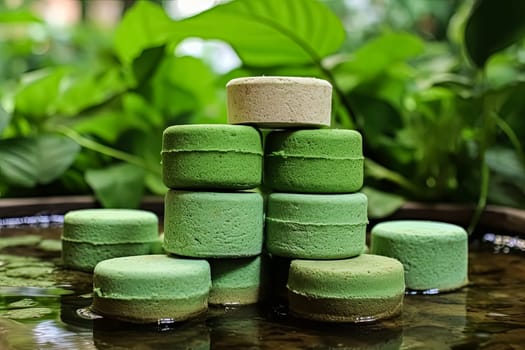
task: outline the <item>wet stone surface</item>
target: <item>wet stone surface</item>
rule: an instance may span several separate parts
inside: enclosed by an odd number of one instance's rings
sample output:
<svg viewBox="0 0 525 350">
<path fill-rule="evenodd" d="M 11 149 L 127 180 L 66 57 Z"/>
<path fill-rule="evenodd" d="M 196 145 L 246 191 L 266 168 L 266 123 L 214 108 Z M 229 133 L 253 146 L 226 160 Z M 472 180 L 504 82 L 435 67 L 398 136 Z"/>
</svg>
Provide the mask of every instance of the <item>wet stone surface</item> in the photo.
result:
<svg viewBox="0 0 525 350">
<path fill-rule="evenodd" d="M 60 267 L 60 252 L 55 249 L 45 249 L 40 242 L 45 239 L 56 240 L 60 234 L 59 227 L 37 228 L 0 228 L 0 239 L 28 234 L 41 236 L 43 239 L 22 239 L 18 245 L 15 238 L 10 238 L 0 251 L 0 349 L 215 349 L 501 349 L 523 349 L 525 342 L 525 252 L 514 247 L 501 247 L 502 238 L 497 241 L 473 241 L 470 246 L 469 275 L 471 283 L 466 287 L 456 292 L 433 295 L 406 295 L 401 316 L 384 321 L 366 324 L 325 324 L 296 319 L 289 315 L 285 306 L 276 302 L 245 307 L 211 308 L 204 317 L 174 325 L 167 320 L 153 325 L 131 325 L 98 317 L 88 311 L 91 300 L 91 274 L 65 270 Z"/>
</svg>

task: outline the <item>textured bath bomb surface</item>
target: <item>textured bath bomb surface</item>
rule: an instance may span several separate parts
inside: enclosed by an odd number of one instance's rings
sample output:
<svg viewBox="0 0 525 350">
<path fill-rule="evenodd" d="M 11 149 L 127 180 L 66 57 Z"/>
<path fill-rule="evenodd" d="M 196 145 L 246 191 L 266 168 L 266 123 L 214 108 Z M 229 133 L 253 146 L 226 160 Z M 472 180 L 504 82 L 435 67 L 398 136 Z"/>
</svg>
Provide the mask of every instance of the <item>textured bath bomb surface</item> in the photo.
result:
<svg viewBox="0 0 525 350">
<path fill-rule="evenodd" d="M 367 217 L 367 198 L 363 193 L 343 194 L 307 194 L 273 193 L 268 196 L 266 220 L 266 246 L 269 253 L 284 257 L 307 259 L 338 259 L 351 257 L 361 254 L 365 245 Z"/>
<path fill-rule="evenodd" d="M 407 288 L 414 290 L 425 290 L 450 291 L 465 286 L 468 282 L 468 235 L 462 227 L 456 225 L 440 222 L 416 220 L 400 220 L 380 223 L 373 227 L 371 233 L 371 253 L 395 258 L 403 263 L 405 270 L 405 280 Z"/>
<path fill-rule="evenodd" d="M 264 275 L 266 271 L 263 266 L 261 255 L 253 258 L 231 259 L 212 259 L 208 260 L 210 264 L 211 268 L 212 285 L 209 297 L 209 304 L 230 305 L 243 305 L 256 303 L 262 300 L 264 288 L 263 283 L 266 279 Z"/>
<path fill-rule="evenodd" d="M 82 209 L 68 212 L 64 217 L 64 225 L 62 235 L 62 260 L 65 267 L 91 272 L 97 263 L 107 259 L 124 256 L 149 254 L 153 243 L 158 240 L 158 219 L 156 215 L 148 211 L 125 209 Z"/>
<path fill-rule="evenodd" d="M 204 260 L 174 258 L 164 255 L 146 255 L 142 256 L 124 257 L 106 260 L 101 262 L 95 267 L 93 281 L 93 311 L 107 317 L 135 323 L 145 323 L 156 322 L 160 319 L 169 318 L 179 321 L 198 315 L 206 310 L 208 295 L 211 284 L 211 276 L 209 264 Z"/>
<path fill-rule="evenodd" d="M 314 260 L 293 260 L 290 267 L 287 287 L 289 291 L 289 306 L 292 313 L 300 317 L 321 321 L 342 322 L 368 322 L 392 316 L 400 312 L 405 288 L 402 264 L 395 259 L 379 256 L 364 254 L 351 259 L 318 261 Z"/>
<path fill-rule="evenodd" d="M 283 131 L 272 132 L 267 135 L 265 145 L 264 177 L 263 181 L 265 186 L 276 191 L 302 193 L 347 193 L 359 191 L 363 184 L 363 169 L 364 159 L 362 151 L 362 138 L 359 132 L 353 130 L 339 129 L 315 129 L 311 130 Z"/>
<path fill-rule="evenodd" d="M 227 85 L 228 123 L 233 124 L 251 124 L 263 128 L 278 128 L 307 126 L 313 127 L 324 126 L 330 126 L 331 118 L 331 99 L 332 87 L 329 82 L 320 79 L 299 77 L 277 77 L 268 76 L 264 77 L 250 77 L 233 79 Z"/>
<path fill-rule="evenodd" d="M 231 258 L 255 256 L 261 254 L 263 241 L 263 199 L 261 194 L 254 192 L 198 192 L 169 190 L 165 199 L 164 236 L 164 248 L 167 252 L 182 256 L 212 258 Z"/>
<path fill-rule="evenodd" d="M 262 178 L 262 149 L 261 136 L 258 130 L 248 126 L 216 124 L 218 125 L 197 124 L 193 125 L 178 125 L 169 127 L 163 132 L 162 160 L 162 171 L 163 181 L 167 187 L 177 189 L 221 189 L 236 190 L 253 188 L 260 185 Z"/>
</svg>

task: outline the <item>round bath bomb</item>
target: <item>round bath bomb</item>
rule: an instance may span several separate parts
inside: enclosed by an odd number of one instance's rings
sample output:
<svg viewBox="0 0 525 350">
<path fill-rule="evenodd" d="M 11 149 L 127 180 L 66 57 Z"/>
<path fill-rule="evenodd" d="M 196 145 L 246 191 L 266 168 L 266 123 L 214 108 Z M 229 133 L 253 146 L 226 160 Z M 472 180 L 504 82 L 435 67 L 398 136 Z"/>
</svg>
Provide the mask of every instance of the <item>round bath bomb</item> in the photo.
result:
<svg viewBox="0 0 525 350">
<path fill-rule="evenodd" d="M 198 124 L 194 125 L 177 125 L 169 127 L 163 132 L 162 159 L 162 175 L 164 184 L 169 188 L 180 189 L 221 189 L 236 190 L 253 188 L 260 185 L 262 177 L 262 146 L 260 133 L 254 128 L 248 126 L 232 125 L 218 125 Z"/>
<path fill-rule="evenodd" d="M 209 297 L 209 304 L 224 305 L 243 305 L 256 303 L 262 299 L 262 294 L 264 289 L 262 285 L 265 280 L 264 275 L 265 270 L 263 267 L 261 256 L 253 258 L 231 259 L 210 259 L 212 285 Z"/>
<path fill-rule="evenodd" d="M 156 322 L 160 319 L 171 319 L 179 321 L 193 317 L 207 310 L 207 302 L 211 281 L 210 267 L 207 261 L 201 260 L 175 258 L 164 255 L 144 255 L 111 259 L 100 262 L 95 268 L 93 279 L 93 311 L 106 317 L 134 323 L 147 323 Z"/>
<path fill-rule="evenodd" d="M 263 181 L 265 186 L 276 191 L 300 193 L 347 193 L 359 191 L 363 184 L 363 175 L 364 159 L 362 151 L 362 138 L 359 132 L 353 130 L 339 129 L 315 129 L 311 130 L 283 131 L 272 132 L 267 135 L 265 144 L 264 177 Z"/>
<path fill-rule="evenodd" d="M 338 259 L 351 257 L 361 254 L 365 245 L 367 218 L 367 198 L 363 193 L 343 194 L 307 194 L 273 193 L 268 196 L 266 220 L 266 246 L 269 253 L 284 257 L 306 259 Z"/>
<path fill-rule="evenodd" d="M 366 322 L 382 319 L 398 314 L 401 310 L 405 287 L 402 263 L 387 257 L 364 254 L 354 258 L 341 260 L 295 260 L 291 262 L 287 287 L 289 291 L 289 307 L 292 313 L 299 317 L 320 321 L 337 322 Z"/>
<path fill-rule="evenodd" d="M 233 124 L 251 124 L 263 128 L 308 127 L 330 126 L 331 120 L 331 101 L 332 85 L 327 81 L 313 78 L 295 77 L 278 77 L 266 76 L 264 77 L 252 77 L 233 79 L 227 85 L 228 123 Z"/>
<path fill-rule="evenodd" d="M 153 243 L 158 240 L 158 219 L 155 214 L 147 211 L 126 209 L 82 209 L 68 212 L 64 217 L 64 225 L 61 239 L 62 243 L 62 260 L 65 267 L 73 269 L 91 272 L 97 263 L 107 259 L 124 256 L 149 254 Z"/>
<path fill-rule="evenodd" d="M 254 192 L 201 192 L 179 191 L 170 190 L 166 195 L 165 202 L 164 231 L 164 248 L 167 252 L 183 256 L 209 258 L 228 258 L 249 257 L 258 255 L 262 252 L 263 236 L 263 199 L 261 194 Z"/>
<path fill-rule="evenodd" d="M 405 270 L 405 282 L 408 289 L 417 290 L 423 290 L 450 291 L 465 286 L 468 282 L 468 236 L 465 230 L 459 226 L 451 224 L 439 222 L 416 220 L 400 220 L 380 223 L 373 227 L 371 234 L 371 253 L 392 257 L 403 263 Z"/>
</svg>

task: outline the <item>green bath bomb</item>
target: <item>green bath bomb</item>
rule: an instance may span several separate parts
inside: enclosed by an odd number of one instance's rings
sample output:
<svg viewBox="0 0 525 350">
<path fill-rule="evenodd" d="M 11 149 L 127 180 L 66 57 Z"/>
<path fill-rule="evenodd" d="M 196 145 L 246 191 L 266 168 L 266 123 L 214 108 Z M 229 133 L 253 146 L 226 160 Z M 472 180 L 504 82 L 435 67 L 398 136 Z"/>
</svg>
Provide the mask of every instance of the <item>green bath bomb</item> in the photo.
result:
<svg viewBox="0 0 525 350">
<path fill-rule="evenodd" d="M 184 259 L 176 258 L 163 255 L 145 255 L 116 258 L 102 261 L 95 267 L 93 279 L 93 310 L 106 317 L 134 323 L 147 323 L 156 322 L 160 319 L 172 319 L 178 321 L 185 320 L 198 315 L 206 311 L 208 295 L 211 284 L 210 266 L 206 260 Z"/>
<path fill-rule="evenodd" d="M 331 126 L 331 117 L 332 85 L 327 81 L 315 78 L 276 76 L 262 76 L 260 77 L 249 77 L 233 79 L 227 84 L 228 122 L 232 124 L 251 124 L 261 128 L 280 128 L 305 126 L 310 127 Z"/>
<path fill-rule="evenodd" d="M 258 255 L 262 252 L 263 238 L 263 199 L 261 194 L 254 192 L 195 192 L 170 190 L 166 195 L 165 202 L 164 231 L 164 248 L 166 252 L 182 256 L 208 258 L 228 258 L 249 257 Z"/>
<path fill-rule="evenodd" d="M 357 191 L 363 186 L 364 159 L 362 151 L 362 138 L 359 132 L 353 130 L 335 129 L 280 131 L 271 132 L 266 138 L 265 145 L 264 176 L 263 181 L 265 186 L 276 191 L 299 193 L 348 193 Z"/>
<path fill-rule="evenodd" d="M 249 126 L 226 125 L 220 124 L 215 125 L 200 124 L 196 125 L 177 125 L 169 127 L 163 132 L 162 159 L 162 175 L 164 184 L 168 187 L 174 189 L 217 189 L 238 190 L 254 188 L 261 184 L 262 176 L 262 143 L 259 131 Z"/>
<path fill-rule="evenodd" d="M 124 256 L 149 254 L 151 250 L 151 245 L 158 240 L 158 219 L 156 215 L 148 211 L 125 209 L 85 209 L 68 212 L 64 217 L 64 224 L 62 236 L 62 260 L 65 267 L 77 270 L 91 272 L 97 263 L 103 260 Z"/>
<path fill-rule="evenodd" d="M 418 220 L 400 220 L 380 223 L 373 227 L 371 233 L 371 253 L 392 257 L 403 263 L 405 270 L 405 281 L 408 289 L 419 290 L 451 291 L 464 286 L 468 283 L 468 235 L 462 227 L 448 223 Z"/>
<path fill-rule="evenodd" d="M 336 259 L 347 258 L 361 254 L 365 246 L 367 218 L 367 198 L 363 193 L 343 194 L 309 194 L 273 193 L 268 196 L 266 220 L 266 246 L 269 253 L 284 257 L 304 259 Z"/>
<path fill-rule="evenodd" d="M 403 265 L 395 259 L 373 255 L 364 254 L 351 259 L 318 261 L 319 260 L 295 260 L 291 263 L 287 287 L 289 291 L 289 307 L 292 313 L 299 317 L 318 321 L 337 322 L 367 322 L 387 318 L 398 314 L 401 310 L 405 287 L 404 282 Z"/>
<path fill-rule="evenodd" d="M 209 297 L 209 304 L 222 305 L 244 305 L 256 303 L 262 299 L 264 275 L 265 271 L 262 261 L 261 255 L 253 258 L 231 259 L 210 259 L 211 272 L 212 284 Z"/>
</svg>

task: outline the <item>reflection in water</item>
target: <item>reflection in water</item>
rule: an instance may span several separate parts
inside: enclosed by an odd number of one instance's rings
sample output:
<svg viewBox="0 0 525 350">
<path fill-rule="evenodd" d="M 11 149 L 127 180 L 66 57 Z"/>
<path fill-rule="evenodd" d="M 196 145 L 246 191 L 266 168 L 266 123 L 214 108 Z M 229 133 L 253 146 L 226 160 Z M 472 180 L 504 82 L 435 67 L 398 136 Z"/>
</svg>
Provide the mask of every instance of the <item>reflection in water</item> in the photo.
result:
<svg viewBox="0 0 525 350">
<path fill-rule="evenodd" d="M 406 326 L 404 330 L 403 349 L 441 349 L 450 347 L 449 341 L 453 339 L 460 339 L 465 329 L 467 322 L 467 300 L 469 292 L 468 287 L 451 293 L 446 293 L 435 295 L 407 295 L 405 298 L 402 318 L 405 325 L 411 325 L 410 327 Z"/>
<path fill-rule="evenodd" d="M 65 349 L 88 350 L 95 349 L 89 337 L 91 332 L 87 331 L 69 330 L 63 327 L 63 325 L 55 320 L 47 320 L 37 324 L 33 329 L 33 338 L 37 345 L 34 349 L 39 349 L 60 350 Z"/>
<path fill-rule="evenodd" d="M 136 349 L 147 350 L 151 349 L 168 350 L 184 350 L 188 349 L 197 350 L 205 350 L 210 349 L 210 331 L 203 319 L 190 321 L 175 325 L 168 330 L 163 331 L 162 327 L 147 325 L 133 325 L 122 322 L 102 319 L 94 320 L 93 335 L 93 341 L 96 348 L 100 350 L 119 349 Z"/>
</svg>

